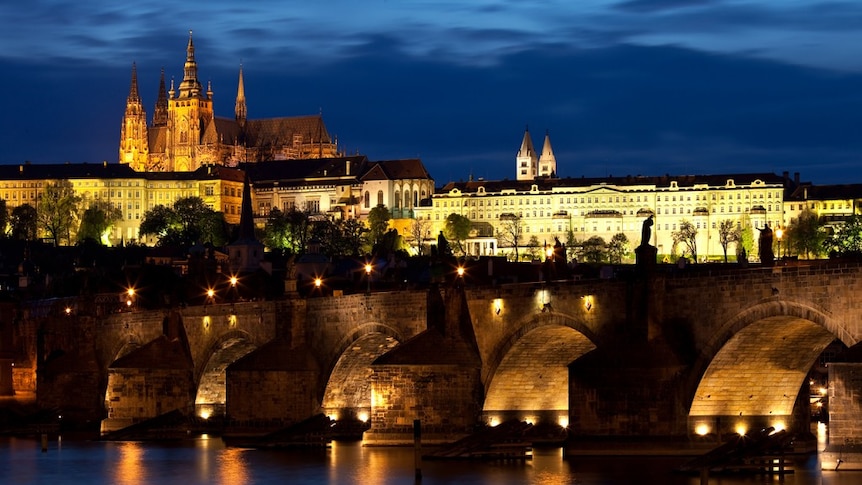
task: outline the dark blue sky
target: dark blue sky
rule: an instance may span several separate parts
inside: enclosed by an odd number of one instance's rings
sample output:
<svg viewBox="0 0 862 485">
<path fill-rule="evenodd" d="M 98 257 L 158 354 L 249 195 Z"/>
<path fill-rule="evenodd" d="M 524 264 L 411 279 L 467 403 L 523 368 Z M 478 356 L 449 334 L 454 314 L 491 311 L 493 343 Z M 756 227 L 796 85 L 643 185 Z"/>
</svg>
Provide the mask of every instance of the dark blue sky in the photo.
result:
<svg viewBox="0 0 862 485">
<path fill-rule="evenodd" d="M 37 1 L 0 5 L 0 84 L 0 162 L 116 162 L 120 127 L 133 61 L 137 63 L 141 95 L 151 116 L 162 66 L 168 78 L 181 79 L 188 31 L 193 28 L 200 79 L 213 81 L 216 115 L 232 117 L 239 64 L 243 64 L 250 119 L 322 113 L 327 124 L 344 149 L 378 159 L 421 157 L 439 184 L 469 177 L 514 178 L 514 158 L 527 124 L 538 146 L 549 129 L 561 176 L 645 175 L 799 171 L 805 179 L 821 184 L 862 181 L 862 3 L 795 0 L 637 0 L 437 1 L 391 0 L 303 2 L 261 1 L 249 6 L 221 1 Z"/>
</svg>

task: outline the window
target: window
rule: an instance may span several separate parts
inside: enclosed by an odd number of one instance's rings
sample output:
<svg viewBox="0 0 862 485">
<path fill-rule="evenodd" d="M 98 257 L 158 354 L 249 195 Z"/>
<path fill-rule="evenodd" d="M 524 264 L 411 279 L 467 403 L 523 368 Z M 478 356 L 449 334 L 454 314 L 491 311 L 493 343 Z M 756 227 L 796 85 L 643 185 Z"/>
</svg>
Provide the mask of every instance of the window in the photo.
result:
<svg viewBox="0 0 862 485">
<path fill-rule="evenodd" d="M 382 205 L 384 204 L 383 191 L 381 190 L 379 190 L 377 194 L 377 205 Z"/>
<path fill-rule="evenodd" d="M 364 195 L 364 206 L 367 210 L 370 206 L 370 195 L 368 191 L 366 191 Z"/>
</svg>

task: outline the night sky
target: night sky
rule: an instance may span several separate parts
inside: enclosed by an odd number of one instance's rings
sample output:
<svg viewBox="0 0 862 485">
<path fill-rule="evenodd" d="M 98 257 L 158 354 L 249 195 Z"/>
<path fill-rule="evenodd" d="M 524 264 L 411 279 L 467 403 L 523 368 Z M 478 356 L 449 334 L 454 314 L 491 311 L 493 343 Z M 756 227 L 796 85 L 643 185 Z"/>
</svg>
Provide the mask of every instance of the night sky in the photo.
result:
<svg viewBox="0 0 862 485">
<path fill-rule="evenodd" d="M 373 160 L 421 157 L 439 186 L 451 180 L 515 178 L 515 156 L 527 125 L 538 150 L 548 129 L 562 177 L 790 171 L 818 184 L 862 181 L 862 2 L 794 0 L 469 0 L 257 1 L 242 5 L 235 1 L 65 1 L 31 0 L 0 3 L 0 163 L 43 162 L 117 162 L 120 128 L 133 62 L 137 63 L 140 91 L 149 118 L 152 114 L 162 66 L 168 79 L 181 80 L 189 29 L 193 30 L 200 80 L 213 82 L 216 116 L 233 117 L 239 64 L 243 65 L 249 119 L 322 113 L 328 128 L 348 154 L 363 153 Z"/>
</svg>

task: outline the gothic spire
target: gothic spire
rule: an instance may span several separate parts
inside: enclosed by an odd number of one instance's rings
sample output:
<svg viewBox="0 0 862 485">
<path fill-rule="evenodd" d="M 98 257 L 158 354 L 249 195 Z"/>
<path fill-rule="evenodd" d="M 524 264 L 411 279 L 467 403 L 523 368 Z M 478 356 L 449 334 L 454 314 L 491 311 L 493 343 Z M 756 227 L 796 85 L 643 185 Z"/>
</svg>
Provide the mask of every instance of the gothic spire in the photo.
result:
<svg viewBox="0 0 862 485">
<path fill-rule="evenodd" d="M 235 108 L 235 113 L 236 121 L 241 125 L 245 124 L 247 117 L 247 108 L 244 90 L 244 85 L 242 64 L 240 64 L 238 85 Z"/>
<path fill-rule="evenodd" d="M 549 132 L 546 131 L 542 152 L 539 161 L 539 175 L 546 177 L 556 177 L 556 161 L 555 156 L 551 147 Z"/>
<path fill-rule="evenodd" d="M 179 87 L 179 98 L 199 97 L 202 92 L 202 87 L 197 75 L 197 66 L 194 53 L 195 51 L 191 29 L 189 32 L 189 40 L 187 46 L 187 56 L 184 68 L 184 77 Z"/>
<path fill-rule="evenodd" d="M 152 124 L 154 126 L 167 126 L 168 110 L 167 94 L 166 90 L 164 68 L 162 68 L 161 72 L 159 88 L 157 100 L 155 106 Z"/>
<path fill-rule="evenodd" d="M 130 89 L 129 95 L 127 99 L 127 103 L 139 103 L 141 102 L 139 94 L 136 69 L 136 64 L 137 63 L 133 62 L 132 69 Z"/>
</svg>

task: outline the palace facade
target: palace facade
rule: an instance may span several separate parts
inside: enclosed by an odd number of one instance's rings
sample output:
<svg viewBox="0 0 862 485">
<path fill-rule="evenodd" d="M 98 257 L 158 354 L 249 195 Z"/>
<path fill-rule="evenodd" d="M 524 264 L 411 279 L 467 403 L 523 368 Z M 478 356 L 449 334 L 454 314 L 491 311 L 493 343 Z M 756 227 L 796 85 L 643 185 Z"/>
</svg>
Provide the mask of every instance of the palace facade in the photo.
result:
<svg viewBox="0 0 862 485">
<path fill-rule="evenodd" d="M 132 66 L 131 84 L 121 128 L 119 148 L 119 162 L 130 166 L 136 171 L 156 171 L 175 172 L 194 171 L 205 165 L 220 165 L 232 167 L 244 162 L 295 159 L 329 158 L 339 156 L 337 144 L 328 133 L 321 115 L 258 119 L 249 119 L 244 89 L 243 71 L 240 66 L 234 119 L 215 116 L 212 85 L 208 83 L 205 90 L 199 79 L 193 40 L 190 31 L 182 80 L 176 89 L 172 79 L 169 90 L 165 85 L 164 69 L 162 70 L 158 95 L 152 118 L 149 122 L 139 93 L 136 65 Z"/>
</svg>

